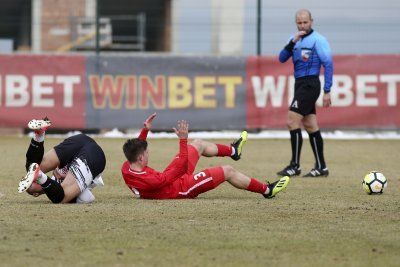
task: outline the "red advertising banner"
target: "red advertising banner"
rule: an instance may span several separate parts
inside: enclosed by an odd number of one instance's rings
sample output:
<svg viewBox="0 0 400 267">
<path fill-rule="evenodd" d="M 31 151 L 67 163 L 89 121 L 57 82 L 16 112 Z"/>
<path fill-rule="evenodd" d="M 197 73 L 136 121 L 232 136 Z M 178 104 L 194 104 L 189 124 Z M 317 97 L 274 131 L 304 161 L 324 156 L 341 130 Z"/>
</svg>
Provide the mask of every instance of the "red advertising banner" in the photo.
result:
<svg viewBox="0 0 400 267">
<path fill-rule="evenodd" d="M 85 117 L 84 119 L 86 101 L 85 80 L 85 57 L 77 56 L 11 55 L 13 56 L 2 55 L 0 58 L 0 127 L 25 127 L 28 121 L 34 118 L 40 118 L 47 116 L 52 120 L 55 128 L 85 128 Z"/>
<path fill-rule="evenodd" d="M 151 112 L 162 109 L 165 117 L 160 129 L 168 128 L 179 117 L 183 115 L 188 119 L 196 122 L 196 129 L 206 130 L 235 129 L 251 128 L 256 129 L 286 129 L 286 119 L 288 107 L 292 98 L 294 85 L 292 62 L 279 63 L 277 57 L 160 57 L 114 57 L 106 56 L 100 59 L 104 64 L 98 64 L 98 59 L 84 56 L 4 55 L 0 58 L 0 127 L 25 127 L 29 119 L 47 116 L 54 122 L 54 128 L 80 129 L 85 127 L 94 128 L 128 128 L 141 123 L 143 118 Z M 334 74 L 331 92 L 332 100 L 332 108 L 322 108 L 322 93 L 318 104 L 317 113 L 320 126 L 324 128 L 373 129 L 400 129 L 400 55 L 345 55 L 334 57 Z M 323 85 L 323 74 L 320 78 Z"/>
<path fill-rule="evenodd" d="M 333 85 L 331 90 L 332 106 L 328 108 L 322 108 L 322 92 L 318 104 L 317 113 L 320 126 L 327 128 L 378 128 L 383 129 L 400 128 L 400 99 L 399 95 L 400 83 L 400 55 L 344 55 L 334 57 L 334 70 Z M 293 65 L 290 61 L 283 64 L 278 61 L 277 57 L 249 57 L 246 64 L 247 102 L 247 123 L 249 128 L 285 128 L 287 111 L 294 91 Z M 320 75 L 321 85 L 323 87 L 323 75 Z"/>
</svg>

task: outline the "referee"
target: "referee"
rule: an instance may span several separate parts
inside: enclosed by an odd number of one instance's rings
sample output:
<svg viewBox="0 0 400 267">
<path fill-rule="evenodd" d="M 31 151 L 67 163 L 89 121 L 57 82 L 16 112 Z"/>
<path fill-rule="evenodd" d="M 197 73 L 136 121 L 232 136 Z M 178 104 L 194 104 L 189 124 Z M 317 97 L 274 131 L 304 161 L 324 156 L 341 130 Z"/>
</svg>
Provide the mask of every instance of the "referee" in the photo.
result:
<svg viewBox="0 0 400 267">
<path fill-rule="evenodd" d="M 280 53 L 279 58 L 280 62 L 284 64 L 291 56 L 294 66 L 295 86 L 294 97 L 289 108 L 287 119 L 287 124 L 290 134 L 292 157 L 289 165 L 282 170 L 278 172 L 278 175 L 285 176 L 295 176 L 300 175 L 301 171 L 300 164 L 300 156 L 303 141 L 301 131 L 301 123 L 309 135 L 310 142 L 315 158 L 315 166 L 306 174 L 302 177 L 317 177 L 328 176 L 329 172 L 324 159 L 323 146 L 323 141 L 317 121 L 316 112 L 316 102 L 320 94 L 321 88 L 319 77 L 321 65 L 324 67 L 324 85 L 323 106 L 328 108 L 331 104 L 330 90 L 332 85 L 333 65 L 330 48 L 326 38 L 312 29 L 313 20 L 310 11 L 303 9 L 296 12 L 295 19 L 298 31 L 295 35 L 290 38 L 288 43 Z"/>
</svg>

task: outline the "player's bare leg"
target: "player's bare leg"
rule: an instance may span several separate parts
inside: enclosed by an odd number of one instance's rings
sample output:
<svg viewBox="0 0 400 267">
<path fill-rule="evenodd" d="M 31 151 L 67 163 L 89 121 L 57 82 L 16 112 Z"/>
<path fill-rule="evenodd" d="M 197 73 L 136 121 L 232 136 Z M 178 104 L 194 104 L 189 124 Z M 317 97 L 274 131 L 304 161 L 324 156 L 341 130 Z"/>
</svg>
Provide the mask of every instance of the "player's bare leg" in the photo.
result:
<svg viewBox="0 0 400 267">
<path fill-rule="evenodd" d="M 243 147 L 247 139 L 247 131 L 242 131 L 240 138 L 236 140 L 230 145 L 217 144 L 199 139 L 194 140 L 189 144 L 195 147 L 199 154 L 199 156 L 212 157 L 216 156 L 223 157 L 228 156 L 235 160 L 239 160 L 241 156 Z"/>
<path fill-rule="evenodd" d="M 45 173 L 46 173 L 55 169 L 59 166 L 60 162 L 58 157 L 54 149 L 52 149 L 50 150 L 44 154 L 43 158 L 40 164 L 40 169 Z"/>
<path fill-rule="evenodd" d="M 195 147 L 198 152 L 200 156 L 211 157 L 217 156 L 218 152 L 218 148 L 216 144 L 214 143 L 213 143 L 199 139 L 195 139 L 189 144 Z"/>
<path fill-rule="evenodd" d="M 229 165 L 226 165 L 222 166 L 223 170 L 224 170 L 225 180 L 235 187 L 239 189 L 247 189 L 249 186 L 251 181 L 250 177 L 247 176 L 238 171 L 231 166 Z"/>
<path fill-rule="evenodd" d="M 228 165 L 224 165 L 226 166 L 222 166 L 224 172 L 225 180 L 235 187 L 241 189 L 253 192 L 262 194 L 265 198 L 271 198 L 281 191 L 284 190 L 289 182 L 289 177 L 287 176 L 283 177 L 271 184 L 269 182 L 265 183 L 267 184 L 259 182 L 256 178 L 251 178 L 240 172 Z"/>
<path fill-rule="evenodd" d="M 68 203 L 79 195 L 80 195 L 81 192 L 79 186 L 73 173 L 72 172 L 68 172 L 66 177 L 61 185 L 63 189 L 64 193 L 64 197 L 61 203 Z"/>
</svg>

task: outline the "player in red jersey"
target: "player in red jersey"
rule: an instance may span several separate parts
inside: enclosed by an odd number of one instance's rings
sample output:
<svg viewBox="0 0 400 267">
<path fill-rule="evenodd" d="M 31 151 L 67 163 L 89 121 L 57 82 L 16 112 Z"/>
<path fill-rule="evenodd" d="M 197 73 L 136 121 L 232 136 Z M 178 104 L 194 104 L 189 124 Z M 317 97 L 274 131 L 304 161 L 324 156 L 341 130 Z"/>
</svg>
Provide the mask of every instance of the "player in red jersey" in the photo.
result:
<svg viewBox="0 0 400 267">
<path fill-rule="evenodd" d="M 262 183 L 255 178 L 251 178 L 234 169 L 233 167 L 226 165 L 208 168 L 195 174 L 194 171 L 200 156 L 211 157 L 217 156 L 222 157 L 229 156 L 235 160 L 239 160 L 241 156 L 243 146 L 247 139 L 247 132 L 242 132 L 241 137 L 229 146 L 220 144 L 216 144 L 195 138 L 188 146 L 188 138 L 189 124 L 184 120 L 178 121 L 177 128 L 173 128 L 179 139 L 179 152 L 170 164 L 161 172 L 155 170 L 148 166 L 149 150 L 148 152 L 146 138 L 156 114 L 155 112 L 145 120 L 144 126 L 140 133 L 139 137 L 127 140 L 123 146 L 123 150 L 127 160 L 123 164 L 121 170 L 124 181 L 136 197 L 147 199 L 171 199 L 194 198 L 200 194 L 213 189 L 225 181 L 228 182 L 238 189 L 242 189 L 261 194 L 266 198 L 272 198 L 286 187 L 289 182 L 289 177 L 283 177 L 273 183 Z"/>
</svg>

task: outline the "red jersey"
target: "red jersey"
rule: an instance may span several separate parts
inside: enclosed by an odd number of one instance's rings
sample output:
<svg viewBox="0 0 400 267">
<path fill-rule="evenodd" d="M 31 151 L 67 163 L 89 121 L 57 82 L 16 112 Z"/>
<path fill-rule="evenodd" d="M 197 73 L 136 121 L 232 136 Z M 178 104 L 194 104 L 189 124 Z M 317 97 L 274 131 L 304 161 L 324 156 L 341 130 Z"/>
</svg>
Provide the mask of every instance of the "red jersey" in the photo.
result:
<svg viewBox="0 0 400 267">
<path fill-rule="evenodd" d="M 170 164 L 168 168 L 162 172 L 157 171 L 147 166 L 139 171 L 130 169 L 130 161 L 125 161 L 122 166 L 121 170 L 124 180 L 127 185 L 137 197 L 151 199 L 165 199 L 178 197 L 180 188 L 180 183 L 179 178 L 180 178 L 187 173 L 188 163 L 188 158 L 187 139 L 179 139 L 179 153 L 173 162 L 175 164 Z M 144 140 L 147 138 L 148 129 L 143 128 L 138 138 Z"/>
</svg>

